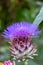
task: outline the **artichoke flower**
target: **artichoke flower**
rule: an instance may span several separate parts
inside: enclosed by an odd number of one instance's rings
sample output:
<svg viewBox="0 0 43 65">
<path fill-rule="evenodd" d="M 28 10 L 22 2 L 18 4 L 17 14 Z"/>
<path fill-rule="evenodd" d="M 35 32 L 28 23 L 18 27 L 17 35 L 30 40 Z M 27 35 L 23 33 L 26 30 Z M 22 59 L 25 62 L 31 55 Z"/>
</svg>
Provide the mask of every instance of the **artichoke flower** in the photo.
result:
<svg viewBox="0 0 43 65">
<path fill-rule="evenodd" d="M 33 39 L 32 41 L 32 37 L 33 37 L 39 34 L 40 30 L 39 32 L 38 26 L 31 23 L 25 22 L 18 22 L 20 23 L 15 23 L 7 27 L 5 31 L 4 29 L 3 35 L 5 38 L 10 40 L 10 44 L 11 46 L 10 50 L 13 55 L 14 55 L 14 59 L 17 60 L 15 59 L 19 59 L 23 58 L 28 57 L 33 59 L 33 56 L 38 54 L 36 54 L 37 49 L 35 45 Z"/>
</svg>

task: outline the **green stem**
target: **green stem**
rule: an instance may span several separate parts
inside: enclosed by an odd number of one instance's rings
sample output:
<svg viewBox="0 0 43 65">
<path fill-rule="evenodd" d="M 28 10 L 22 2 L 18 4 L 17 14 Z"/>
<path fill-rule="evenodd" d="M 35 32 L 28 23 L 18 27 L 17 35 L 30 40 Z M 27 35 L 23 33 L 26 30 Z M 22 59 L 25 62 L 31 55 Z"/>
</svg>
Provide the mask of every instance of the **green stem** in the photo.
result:
<svg viewBox="0 0 43 65">
<path fill-rule="evenodd" d="M 33 23 L 34 24 L 38 25 L 37 26 L 42 22 L 43 18 L 43 5 L 39 13 L 36 17 L 36 18 Z"/>
<path fill-rule="evenodd" d="M 15 60 L 14 62 L 13 60 L 13 64 L 11 65 L 17 65 Z"/>
<path fill-rule="evenodd" d="M 24 65 L 28 65 L 28 63 L 26 59 L 24 62 Z"/>
</svg>

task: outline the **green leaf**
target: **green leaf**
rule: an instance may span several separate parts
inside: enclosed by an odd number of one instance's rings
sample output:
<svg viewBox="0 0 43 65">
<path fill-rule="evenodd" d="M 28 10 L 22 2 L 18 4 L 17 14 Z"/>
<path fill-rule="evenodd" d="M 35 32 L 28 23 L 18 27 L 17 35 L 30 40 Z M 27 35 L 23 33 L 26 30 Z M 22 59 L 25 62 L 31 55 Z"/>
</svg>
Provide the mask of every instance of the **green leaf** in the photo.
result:
<svg viewBox="0 0 43 65">
<path fill-rule="evenodd" d="M 17 62 L 19 61 L 14 62 L 17 64 L 15 65 L 24 65 L 23 61 Z"/>
<path fill-rule="evenodd" d="M 43 18 L 43 7 L 42 7 L 39 13 L 33 23 L 34 24 L 38 25 L 37 26 L 42 22 Z"/>
<path fill-rule="evenodd" d="M 35 65 L 39 65 L 39 64 L 30 59 L 28 61 L 24 61 L 27 63 L 25 64 L 24 63 L 23 61 L 17 62 L 16 60 L 16 65 Z"/>
<path fill-rule="evenodd" d="M 28 61 L 28 65 L 39 65 L 39 64 L 30 59 Z"/>
</svg>

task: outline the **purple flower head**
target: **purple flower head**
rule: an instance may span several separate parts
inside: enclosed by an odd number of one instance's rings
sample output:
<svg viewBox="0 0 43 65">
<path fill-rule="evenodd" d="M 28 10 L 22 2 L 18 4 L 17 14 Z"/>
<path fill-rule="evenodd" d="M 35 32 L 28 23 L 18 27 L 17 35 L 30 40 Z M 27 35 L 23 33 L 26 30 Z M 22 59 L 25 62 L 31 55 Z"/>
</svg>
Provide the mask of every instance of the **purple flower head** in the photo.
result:
<svg viewBox="0 0 43 65">
<path fill-rule="evenodd" d="M 11 41 L 10 44 L 11 46 L 10 51 L 11 51 L 13 55 L 15 55 L 16 60 L 17 59 L 26 55 L 26 56 L 33 57 L 31 56 L 35 55 L 35 53 L 37 50 L 35 47 L 31 38 L 31 36 L 37 35 L 39 32 L 37 25 L 32 24 L 27 22 L 19 22 L 21 23 L 16 23 L 9 26 L 7 28 L 3 33 L 5 38 L 11 39 L 9 40 Z"/>
<path fill-rule="evenodd" d="M 12 65 L 12 63 L 9 59 L 8 61 L 6 61 L 5 60 L 4 65 Z"/>
<path fill-rule="evenodd" d="M 5 38 L 8 38 L 12 40 L 13 39 L 16 37 L 17 37 L 27 36 L 25 37 L 29 36 L 27 37 L 32 36 L 38 34 L 39 32 L 37 25 L 32 24 L 27 22 L 19 22 L 21 23 L 16 23 L 9 26 L 7 28 L 3 33 Z"/>
</svg>

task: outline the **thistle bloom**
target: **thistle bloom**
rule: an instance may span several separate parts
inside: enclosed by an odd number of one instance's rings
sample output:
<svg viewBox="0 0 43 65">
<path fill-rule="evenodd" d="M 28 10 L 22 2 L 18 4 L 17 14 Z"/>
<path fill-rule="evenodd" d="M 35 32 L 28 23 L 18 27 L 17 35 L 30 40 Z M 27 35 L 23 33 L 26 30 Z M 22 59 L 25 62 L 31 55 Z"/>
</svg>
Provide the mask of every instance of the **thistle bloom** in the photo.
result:
<svg viewBox="0 0 43 65">
<path fill-rule="evenodd" d="M 11 47 L 10 50 L 14 56 L 16 60 L 17 59 L 24 58 L 25 56 L 28 57 L 33 58 L 34 55 L 37 55 L 35 54 L 37 50 L 36 47 L 35 47 L 31 37 L 32 37 L 38 34 L 39 32 L 37 25 L 32 24 L 27 22 L 19 22 L 21 23 L 16 23 L 9 26 L 7 28 L 3 33 L 4 37 L 10 39 L 10 43 Z"/>
<path fill-rule="evenodd" d="M 9 60 L 7 61 L 6 62 L 5 60 L 4 65 L 12 65 L 11 61 Z"/>
</svg>

